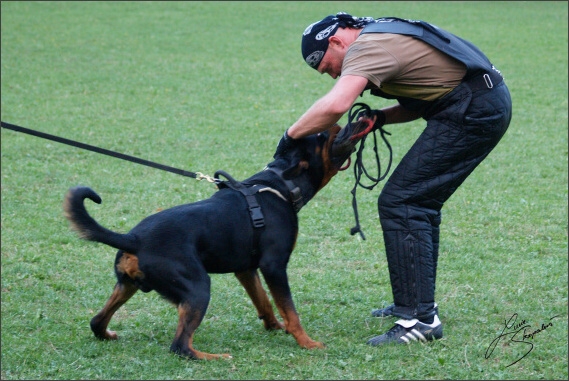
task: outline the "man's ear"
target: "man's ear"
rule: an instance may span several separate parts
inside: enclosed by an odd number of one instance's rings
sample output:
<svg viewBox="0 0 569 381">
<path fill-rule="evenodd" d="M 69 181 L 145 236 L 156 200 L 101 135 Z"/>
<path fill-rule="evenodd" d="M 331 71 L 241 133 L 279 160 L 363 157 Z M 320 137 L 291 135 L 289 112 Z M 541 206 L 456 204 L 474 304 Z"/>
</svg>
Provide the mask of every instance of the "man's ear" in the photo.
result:
<svg viewBox="0 0 569 381">
<path fill-rule="evenodd" d="M 329 46 L 331 46 L 335 48 L 342 48 L 344 44 L 343 40 L 337 36 L 336 35 L 332 35 L 334 36 L 329 37 L 328 43 L 329 41 Z"/>
</svg>

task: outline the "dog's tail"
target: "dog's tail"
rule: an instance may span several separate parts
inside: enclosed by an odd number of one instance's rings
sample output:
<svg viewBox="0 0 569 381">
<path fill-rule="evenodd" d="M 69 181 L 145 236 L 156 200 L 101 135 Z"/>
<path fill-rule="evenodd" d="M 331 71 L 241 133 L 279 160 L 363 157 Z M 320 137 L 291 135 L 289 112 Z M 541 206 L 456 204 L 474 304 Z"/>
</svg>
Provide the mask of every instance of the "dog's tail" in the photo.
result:
<svg viewBox="0 0 569 381">
<path fill-rule="evenodd" d="M 132 254 L 136 254 L 139 245 L 136 237 L 128 234 L 122 234 L 114 232 L 99 225 L 88 213 L 83 203 L 84 199 L 88 198 L 99 205 L 103 201 L 95 191 L 88 187 L 80 187 L 71 188 L 66 195 L 63 206 L 66 218 L 70 221 L 72 229 L 76 230 L 79 234 L 81 238 L 92 241 L 100 242 Z"/>
</svg>

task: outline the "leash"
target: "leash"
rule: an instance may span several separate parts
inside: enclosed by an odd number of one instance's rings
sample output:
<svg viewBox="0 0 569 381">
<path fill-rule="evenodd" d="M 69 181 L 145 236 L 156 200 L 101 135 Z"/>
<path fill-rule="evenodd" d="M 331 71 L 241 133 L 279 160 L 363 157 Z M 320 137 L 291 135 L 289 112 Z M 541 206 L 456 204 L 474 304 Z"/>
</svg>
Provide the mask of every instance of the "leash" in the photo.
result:
<svg viewBox="0 0 569 381">
<path fill-rule="evenodd" d="M 356 224 L 350 231 L 351 236 L 359 233 L 364 241 L 365 237 L 360 225 L 357 204 L 356 191 L 358 186 L 366 189 L 371 190 L 382 180 L 386 177 L 390 169 L 392 162 L 392 148 L 385 135 L 392 135 L 381 127 L 373 129 L 375 160 L 378 172 L 377 177 L 371 176 L 365 167 L 363 160 L 363 152 L 367 135 L 362 138 L 356 156 L 354 167 L 355 184 L 351 191 L 352 197 L 352 205 L 354 212 Z M 80 148 L 125 160 L 184 176 L 194 178 L 199 181 L 204 179 L 210 182 L 218 185 L 222 182 L 217 176 L 221 174 L 229 178 L 226 173 L 219 171 L 214 178 L 199 172 L 191 172 L 128 155 L 83 143 L 23 127 L 1 121 L 1 127 L 11 130 L 31 135 Z M 358 120 L 361 117 L 366 116 L 370 117 L 372 114 L 370 107 L 366 104 L 362 103 L 356 103 L 350 110 L 348 116 L 348 124 Z M 377 147 L 377 142 L 376 131 L 380 131 L 381 137 L 389 151 L 389 160 L 387 168 L 383 174 L 381 174 L 381 164 Z M 256 209 L 254 218 L 252 209 L 252 215 L 253 221 L 258 220 L 257 224 L 263 224 L 262 215 L 260 219 Z M 373 183 L 370 185 L 364 185 L 361 180 L 363 173 Z"/>
<path fill-rule="evenodd" d="M 131 156 L 102 148 L 75 141 L 49 134 L 26 128 L 1 121 L 1 127 L 50 140 L 88 150 L 110 156 L 166 171 L 188 177 L 192 177 L 199 181 L 200 180 L 205 179 L 210 182 L 216 182 L 216 179 L 198 172 L 193 172 L 187 171 Z"/>
<path fill-rule="evenodd" d="M 392 164 L 393 155 L 392 148 L 387 139 L 386 135 L 392 135 L 380 125 L 378 128 L 374 127 L 373 131 L 374 145 L 375 163 L 377 167 L 377 177 L 370 175 L 365 166 L 363 159 L 363 152 L 365 145 L 366 135 L 360 140 L 360 144 L 356 156 L 354 167 L 355 184 L 351 191 L 352 197 L 352 203 L 356 224 L 350 231 L 351 236 L 359 233 L 363 240 L 366 239 L 359 222 L 359 217 L 357 205 L 356 192 L 358 186 L 371 191 L 375 186 L 387 176 Z M 357 103 L 353 105 L 348 114 L 348 125 L 364 116 L 371 117 L 372 113 L 371 109 L 366 103 Z M 376 132 L 379 129 L 381 137 L 389 151 L 389 161 L 386 169 L 382 175 L 381 168 L 381 164 L 378 151 L 378 146 Z M 371 181 L 371 185 L 364 185 L 362 182 L 362 175 L 364 175 Z"/>
</svg>

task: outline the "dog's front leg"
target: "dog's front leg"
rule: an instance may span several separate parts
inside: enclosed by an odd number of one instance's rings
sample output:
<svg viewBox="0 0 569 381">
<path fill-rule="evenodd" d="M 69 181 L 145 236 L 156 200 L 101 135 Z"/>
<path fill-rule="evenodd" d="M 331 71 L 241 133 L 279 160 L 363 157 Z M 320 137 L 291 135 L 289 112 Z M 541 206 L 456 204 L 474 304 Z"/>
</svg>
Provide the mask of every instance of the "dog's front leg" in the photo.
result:
<svg viewBox="0 0 569 381">
<path fill-rule="evenodd" d="M 309 349 L 318 348 L 325 348 L 324 344 L 320 342 L 312 340 L 305 331 L 300 323 L 300 319 L 294 305 L 286 273 L 285 267 L 281 270 L 272 266 L 266 269 L 261 268 L 261 270 L 277 307 L 284 320 L 286 331 L 294 336 L 297 342 L 301 347 Z"/>
<path fill-rule="evenodd" d="M 243 272 L 235 273 L 235 275 L 247 292 L 257 310 L 259 319 L 263 320 L 264 325 L 267 330 L 276 329 L 284 329 L 284 325 L 275 318 L 273 309 L 267 294 L 262 286 L 257 270 L 249 270 Z"/>
</svg>

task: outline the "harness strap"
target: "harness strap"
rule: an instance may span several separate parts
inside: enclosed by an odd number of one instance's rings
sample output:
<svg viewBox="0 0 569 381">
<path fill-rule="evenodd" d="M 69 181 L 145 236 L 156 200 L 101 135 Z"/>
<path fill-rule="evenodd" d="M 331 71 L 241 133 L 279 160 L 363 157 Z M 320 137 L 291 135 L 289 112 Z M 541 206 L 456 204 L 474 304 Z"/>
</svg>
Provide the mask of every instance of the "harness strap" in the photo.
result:
<svg viewBox="0 0 569 381">
<path fill-rule="evenodd" d="M 274 189 L 269 187 L 266 187 L 258 190 L 259 193 L 268 191 L 274 194 L 284 201 L 287 202 L 289 201 L 278 191 Z"/>
<path fill-rule="evenodd" d="M 250 187 L 245 187 L 242 183 L 237 181 L 224 171 L 219 170 L 214 173 L 214 178 L 219 180 L 219 175 L 222 175 L 230 181 L 222 181 L 220 180 L 216 182 L 218 187 L 223 186 L 241 192 L 247 201 L 252 223 L 254 228 L 260 228 L 265 226 L 263 214 L 261 208 L 256 199 L 255 195 L 261 187 L 260 185 L 254 185 Z"/>
<path fill-rule="evenodd" d="M 242 183 L 237 181 L 227 173 L 221 170 L 215 172 L 214 176 L 218 188 L 226 187 L 240 192 L 245 198 L 247 202 L 253 227 L 252 247 L 251 256 L 251 261 L 252 265 L 256 265 L 258 262 L 260 254 L 258 250 L 260 237 L 262 231 L 260 228 L 265 226 L 264 216 L 261 207 L 257 201 L 255 194 L 260 191 L 267 190 L 267 187 L 263 187 L 257 184 L 250 187 L 246 187 Z M 219 180 L 219 175 L 221 175 L 228 179 L 228 181 L 223 181 Z"/>
<path fill-rule="evenodd" d="M 260 206 L 257 202 L 255 195 L 244 194 L 249 205 L 249 209 L 254 228 L 259 228 L 264 226 L 264 217 Z M 259 186 L 256 185 L 248 189 L 252 189 Z"/>
<path fill-rule="evenodd" d="M 265 169 L 271 171 L 278 175 L 282 182 L 284 182 L 287 187 L 288 188 L 291 202 L 293 205 L 294 210 L 298 213 L 303 206 L 305 205 L 300 188 L 295 185 L 293 181 L 285 179 L 282 175 L 283 171 L 276 168 L 268 167 Z"/>
</svg>

